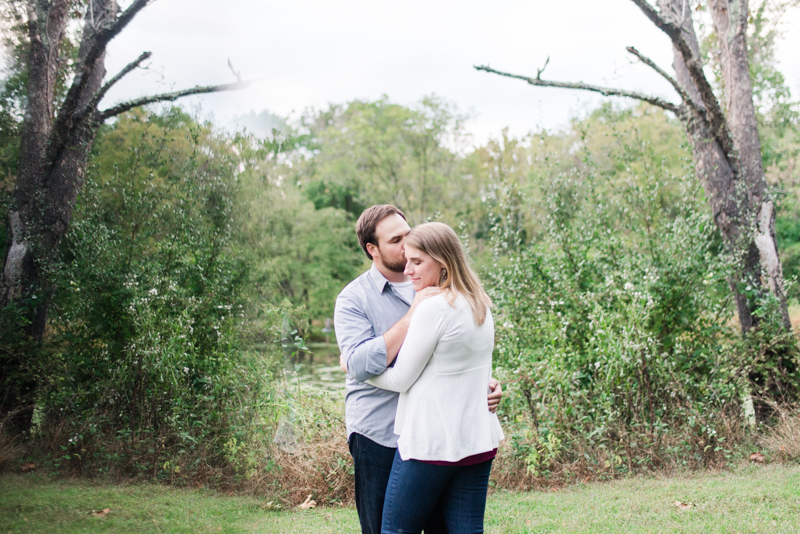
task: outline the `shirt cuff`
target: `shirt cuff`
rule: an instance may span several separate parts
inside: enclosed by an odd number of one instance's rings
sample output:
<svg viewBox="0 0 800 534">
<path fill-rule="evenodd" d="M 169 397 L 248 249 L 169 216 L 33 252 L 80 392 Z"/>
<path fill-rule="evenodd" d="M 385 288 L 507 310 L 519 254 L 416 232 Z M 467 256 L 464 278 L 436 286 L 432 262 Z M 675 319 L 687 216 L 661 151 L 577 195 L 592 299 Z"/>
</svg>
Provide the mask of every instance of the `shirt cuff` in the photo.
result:
<svg viewBox="0 0 800 534">
<path fill-rule="evenodd" d="M 382 335 L 370 341 L 367 348 L 366 368 L 366 372 L 373 376 L 383 373 L 387 367 L 386 365 L 387 355 L 387 350 L 385 341 Z"/>
</svg>

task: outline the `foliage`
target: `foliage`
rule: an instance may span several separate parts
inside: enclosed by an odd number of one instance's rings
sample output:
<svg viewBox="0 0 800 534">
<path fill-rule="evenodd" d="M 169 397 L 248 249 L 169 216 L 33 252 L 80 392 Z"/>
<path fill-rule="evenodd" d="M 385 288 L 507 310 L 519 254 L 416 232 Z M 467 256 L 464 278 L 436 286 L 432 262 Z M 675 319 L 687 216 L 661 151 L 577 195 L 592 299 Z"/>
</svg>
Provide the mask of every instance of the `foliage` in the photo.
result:
<svg viewBox="0 0 800 534">
<path fill-rule="evenodd" d="M 587 129 L 594 129 L 597 116 L 575 126 L 580 136 L 573 144 L 549 149 L 527 176 L 527 190 L 514 188 L 517 202 L 500 201 L 495 212 L 500 220 L 495 229 L 496 265 L 489 273 L 496 307 L 496 374 L 509 382 L 509 403 L 506 407 L 512 453 L 534 476 L 577 469 L 609 475 L 676 465 L 706 465 L 726 461 L 732 451 L 725 441 L 739 436 L 742 430 L 738 407 L 746 382 L 742 353 L 733 347 L 736 338 L 726 280 L 732 263 L 719 252 L 721 242 L 688 165 L 675 174 L 675 163 L 660 154 L 658 144 L 642 136 L 639 127 L 621 121 L 608 124 L 606 149 L 594 152 Z M 532 207 L 532 236 L 525 240 L 517 205 Z M 552 142 L 544 134 L 538 139 L 545 145 Z"/>
<path fill-rule="evenodd" d="M 295 177 L 307 196 L 317 208 L 328 206 L 346 210 L 354 220 L 370 204 L 391 203 L 400 207 L 413 224 L 423 222 L 436 212 L 446 210 L 447 200 L 460 193 L 453 183 L 457 179 L 458 159 L 455 150 L 461 147 L 465 134 L 463 127 L 464 119 L 451 104 L 436 96 L 428 96 L 413 108 L 391 103 L 386 96 L 375 102 L 354 101 L 344 105 L 332 105 L 328 110 L 307 112 L 301 119 L 298 128 L 308 136 L 305 155 L 296 162 Z"/>
<path fill-rule="evenodd" d="M 286 143 L 221 133 L 175 108 L 162 113 L 133 111 L 102 130 L 95 146 L 90 174 L 61 251 L 62 262 L 48 271 L 54 285 L 53 310 L 42 358 L 30 360 L 27 372 L 45 384 L 36 397 L 35 431 L 51 454 L 53 467 L 95 471 L 112 470 L 177 479 L 204 473 L 243 476 L 252 470 L 248 451 L 268 442 L 282 405 L 276 397 L 274 364 L 281 356 L 280 342 L 288 319 L 298 336 L 307 331 L 305 316 L 291 300 L 330 315 L 333 298 L 343 284 L 355 275 L 358 255 L 345 215 L 330 208 L 317 211 L 292 185 L 286 186 L 277 162 Z"/>
<path fill-rule="evenodd" d="M 202 448 L 210 451 L 206 460 L 214 464 L 225 440 L 247 436 L 255 409 L 267 393 L 268 376 L 262 360 L 242 348 L 240 339 L 250 266 L 232 248 L 237 198 L 237 158 L 231 143 L 176 109 L 162 116 L 136 112 L 112 126 L 97 146 L 106 153 L 96 156 L 93 171 L 79 203 L 63 251 L 63 265 L 51 274 L 56 284 L 48 357 L 39 364 L 46 385 L 37 401 L 40 433 L 49 434 L 64 452 L 55 463 L 107 467 L 118 454 L 127 459 L 132 470 L 157 470 L 151 452 L 157 446 L 168 458 Z M 127 155 L 115 158 L 114 143 L 122 140 Z"/>
</svg>

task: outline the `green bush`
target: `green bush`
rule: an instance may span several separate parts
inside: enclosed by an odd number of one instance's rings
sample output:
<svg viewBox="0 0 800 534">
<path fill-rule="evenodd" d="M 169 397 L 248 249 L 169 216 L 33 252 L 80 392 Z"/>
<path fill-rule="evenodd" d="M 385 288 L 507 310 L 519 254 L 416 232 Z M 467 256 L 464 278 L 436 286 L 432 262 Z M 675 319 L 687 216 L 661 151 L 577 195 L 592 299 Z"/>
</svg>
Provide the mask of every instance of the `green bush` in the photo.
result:
<svg viewBox="0 0 800 534">
<path fill-rule="evenodd" d="M 613 131 L 613 150 L 598 156 L 591 151 L 585 134 L 564 150 L 554 151 L 532 169 L 525 188 L 502 182 L 497 188 L 506 192 L 496 204 L 495 263 L 488 273 L 496 310 L 496 376 L 508 384 L 509 402 L 502 408 L 509 425 L 510 455 L 533 475 L 590 473 L 612 475 L 647 468 L 706 465 L 723 461 L 732 454 L 727 441 L 742 435 L 741 397 L 747 391 L 743 351 L 736 348 L 736 332 L 726 279 L 733 263 L 720 251 L 720 240 L 700 188 L 689 169 L 675 175 L 634 127 Z M 520 214 L 522 206 L 528 209 L 528 224 Z M 525 225 L 533 234 L 526 240 Z"/>
<path fill-rule="evenodd" d="M 218 134 L 176 109 L 163 115 L 135 112 L 108 129 L 99 143 L 90 177 L 80 199 L 63 250 L 63 263 L 51 270 L 55 284 L 53 314 L 39 371 L 44 378 L 37 399 L 36 430 L 57 452 L 54 465 L 171 475 L 190 458 L 193 470 L 229 465 L 230 444 L 250 441 L 270 400 L 270 359 L 243 344 L 243 333 L 252 319 L 245 312 L 255 307 L 248 294 L 254 262 L 236 248 L 233 236 L 241 223 L 239 202 L 241 161 L 233 139 Z M 110 160 L 114 143 L 127 155 Z M 277 340 L 274 331 L 264 335 Z"/>
</svg>

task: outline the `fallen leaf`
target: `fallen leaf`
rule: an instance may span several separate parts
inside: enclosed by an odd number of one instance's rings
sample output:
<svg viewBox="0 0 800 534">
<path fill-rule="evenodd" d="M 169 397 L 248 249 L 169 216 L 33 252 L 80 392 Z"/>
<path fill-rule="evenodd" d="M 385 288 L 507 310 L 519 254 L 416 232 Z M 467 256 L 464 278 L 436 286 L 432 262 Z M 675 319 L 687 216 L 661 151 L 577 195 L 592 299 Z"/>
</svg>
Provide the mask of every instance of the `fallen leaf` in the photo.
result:
<svg viewBox="0 0 800 534">
<path fill-rule="evenodd" d="M 690 502 L 686 502 L 676 501 L 673 503 L 678 509 L 683 510 L 690 509 L 693 505 L 694 504 Z"/>
<path fill-rule="evenodd" d="M 32 462 L 26 462 L 22 464 L 21 469 L 22 472 L 28 472 L 34 470 L 37 466 Z"/>
<path fill-rule="evenodd" d="M 93 510 L 92 509 L 91 514 L 96 517 L 104 517 L 108 515 L 111 511 L 110 507 L 105 509 L 101 510 Z"/>
<path fill-rule="evenodd" d="M 332 518 L 332 514 L 325 514 L 324 516 L 325 520 L 330 521 Z"/>
<path fill-rule="evenodd" d="M 751 462 L 762 463 L 766 462 L 765 461 L 765 456 L 762 454 L 758 452 L 753 452 L 755 453 L 751 453 L 749 458 Z"/>
<path fill-rule="evenodd" d="M 297 506 L 298 509 L 308 509 L 316 507 L 316 501 L 311 499 L 312 495 L 309 495 L 303 503 Z"/>
</svg>

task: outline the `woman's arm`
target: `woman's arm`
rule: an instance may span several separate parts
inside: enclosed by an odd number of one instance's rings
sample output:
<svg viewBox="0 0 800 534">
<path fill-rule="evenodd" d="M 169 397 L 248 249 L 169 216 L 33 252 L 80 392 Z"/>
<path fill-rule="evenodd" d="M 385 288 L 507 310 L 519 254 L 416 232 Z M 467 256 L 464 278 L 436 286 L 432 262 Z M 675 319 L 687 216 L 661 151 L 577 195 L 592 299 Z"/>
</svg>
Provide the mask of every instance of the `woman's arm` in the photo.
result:
<svg viewBox="0 0 800 534">
<path fill-rule="evenodd" d="M 444 321 L 442 310 L 436 303 L 439 299 L 431 299 L 420 304 L 412 316 L 406 337 L 400 350 L 394 367 L 388 368 L 381 374 L 371 378 L 366 382 L 382 389 L 398 392 L 406 392 L 419 377 L 429 361 L 443 331 Z"/>
</svg>

